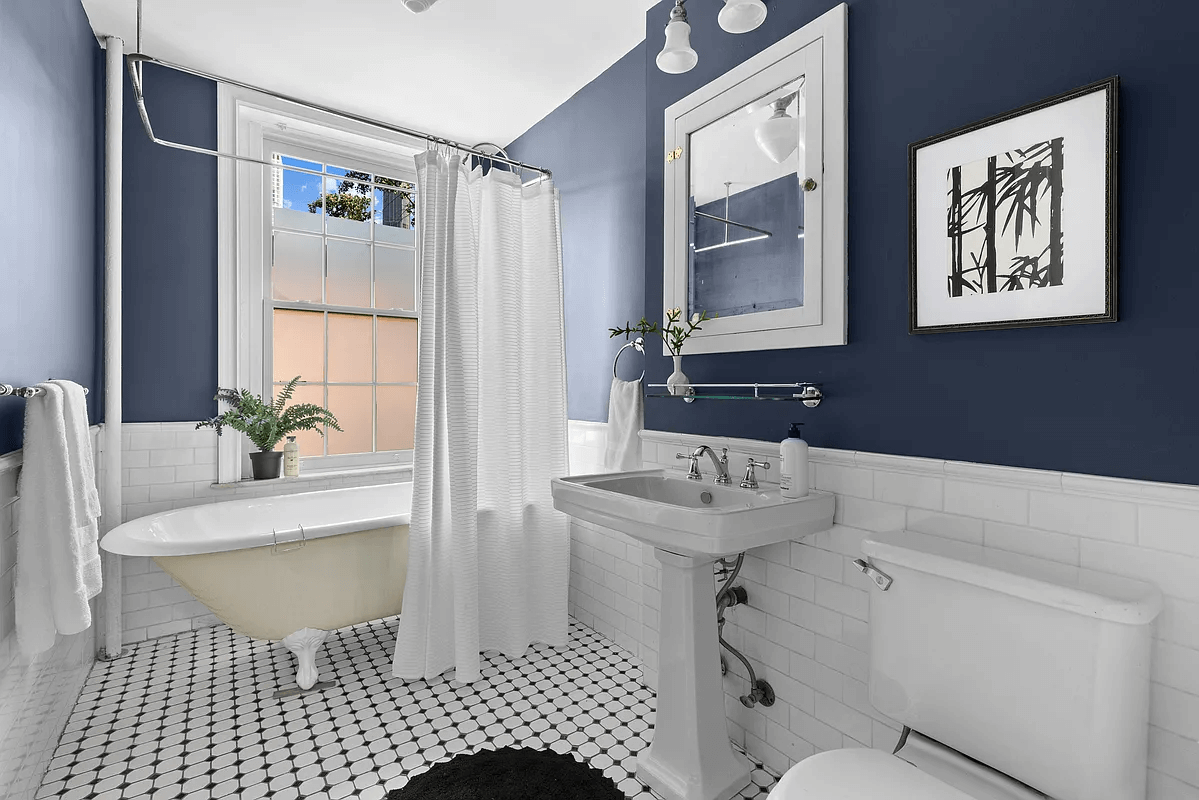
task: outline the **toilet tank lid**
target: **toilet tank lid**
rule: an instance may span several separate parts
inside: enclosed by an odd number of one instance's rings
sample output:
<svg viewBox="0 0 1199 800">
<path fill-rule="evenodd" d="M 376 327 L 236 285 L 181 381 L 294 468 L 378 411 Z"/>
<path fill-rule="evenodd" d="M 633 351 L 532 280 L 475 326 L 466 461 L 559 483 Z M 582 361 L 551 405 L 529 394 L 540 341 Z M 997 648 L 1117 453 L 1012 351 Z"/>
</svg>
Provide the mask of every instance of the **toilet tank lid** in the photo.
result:
<svg viewBox="0 0 1199 800">
<path fill-rule="evenodd" d="M 884 562 L 982 587 L 1082 615 L 1125 624 L 1149 624 L 1161 610 L 1162 600 L 1160 589 L 1149 583 L 998 550 L 910 531 L 897 531 L 872 535 L 862 543 L 862 551 L 875 562 Z"/>
<path fill-rule="evenodd" d="M 811 756 L 792 767 L 781 779 L 769 796 L 769 800 L 841 800 L 845 798 L 869 798 L 873 800 L 971 800 L 970 796 L 899 758 L 879 750 L 855 748 L 827 751 Z"/>
</svg>

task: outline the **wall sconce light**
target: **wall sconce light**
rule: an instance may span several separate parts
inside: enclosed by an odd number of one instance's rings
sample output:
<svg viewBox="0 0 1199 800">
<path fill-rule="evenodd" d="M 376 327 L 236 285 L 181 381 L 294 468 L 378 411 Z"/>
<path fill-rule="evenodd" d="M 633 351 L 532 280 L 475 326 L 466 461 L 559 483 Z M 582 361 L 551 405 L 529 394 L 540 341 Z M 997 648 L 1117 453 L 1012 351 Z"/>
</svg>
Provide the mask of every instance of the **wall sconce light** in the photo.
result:
<svg viewBox="0 0 1199 800">
<path fill-rule="evenodd" d="M 759 27 L 767 17 L 767 9 L 762 0 L 724 0 L 725 4 L 719 14 L 718 19 L 720 27 L 727 32 L 735 34 L 747 33 Z"/>
<path fill-rule="evenodd" d="M 655 62 L 661 71 L 671 74 L 682 74 L 694 68 L 698 62 L 698 55 L 690 43 L 691 28 L 687 21 L 687 17 L 684 5 L 685 0 L 677 0 L 671 12 L 669 21 L 665 29 L 666 42 Z"/>
<path fill-rule="evenodd" d="M 402 4 L 409 10 L 414 13 L 422 13 L 437 2 L 437 0 L 401 0 Z"/>
<path fill-rule="evenodd" d="M 684 6 L 685 0 L 676 0 L 665 29 L 667 41 L 655 60 L 659 69 L 670 74 L 679 74 L 687 72 L 694 68 L 698 62 L 698 55 L 691 45 L 690 40 L 691 27 L 688 23 Z M 718 16 L 719 26 L 727 32 L 737 34 L 745 33 L 757 29 L 767 17 L 767 9 L 762 0 L 724 0 L 724 5 Z M 404 2 L 428 2 L 428 0 L 404 0 Z"/>
</svg>

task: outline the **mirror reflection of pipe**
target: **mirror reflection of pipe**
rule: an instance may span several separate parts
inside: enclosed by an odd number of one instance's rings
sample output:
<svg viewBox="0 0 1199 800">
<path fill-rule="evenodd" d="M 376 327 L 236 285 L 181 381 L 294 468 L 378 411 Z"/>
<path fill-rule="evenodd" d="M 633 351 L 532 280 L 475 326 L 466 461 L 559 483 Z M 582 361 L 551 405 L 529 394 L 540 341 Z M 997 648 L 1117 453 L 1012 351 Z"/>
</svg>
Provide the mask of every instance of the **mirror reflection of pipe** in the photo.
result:
<svg viewBox="0 0 1199 800">
<path fill-rule="evenodd" d="M 696 210 L 692 213 L 696 216 L 722 222 L 725 227 L 725 237 L 723 242 L 701 248 L 695 248 L 694 242 L 690 245 L 696 254 L 720 248 L 758 241 L 771 237 L 773 234 L 769 231 L 745 224 L 736 222 L 729 219 L 730 188 L 731 182 L 726 181 L 726 213 L 724 218 Z M 729 225 L 755 232 L 760 235 L 736 240 L 729 240 Z"/>
</svg>

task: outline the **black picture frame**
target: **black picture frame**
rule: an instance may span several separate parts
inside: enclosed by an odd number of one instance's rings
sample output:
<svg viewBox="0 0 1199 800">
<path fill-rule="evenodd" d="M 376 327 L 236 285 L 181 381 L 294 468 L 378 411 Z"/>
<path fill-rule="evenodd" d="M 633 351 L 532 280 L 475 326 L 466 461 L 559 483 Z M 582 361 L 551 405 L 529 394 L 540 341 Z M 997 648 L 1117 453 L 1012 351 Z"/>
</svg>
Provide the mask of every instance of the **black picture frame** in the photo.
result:
<svg viewBox="0 0 1199 800">
<path fill-rule="evenodd" d="M 920 334 L 1117 322 L 1117 188 L 1119 76 L 1113 76 L 1040 101 L 910 144 L 908 156 L 909 186 L 909 309 L 908 320 L 909 334 Z M 1104 199 L 1105 219 L 1104 243 L 1105 251 L 1105 306 L 1102 312 L 1096 313 L 949 324 L 920 325 L 917 286 L 921 267 L 917 257 L 918 242 L 917 213 L 920 191 L 917 178 L 917 155 L 923 149 L 1085 96 L 1104 91 L 1106 104 L 1106 156 L 1104 160 L 1106 195 Z M 945 264 L 940 263 L 928 269 L 944 270 Z"/>
</svg>

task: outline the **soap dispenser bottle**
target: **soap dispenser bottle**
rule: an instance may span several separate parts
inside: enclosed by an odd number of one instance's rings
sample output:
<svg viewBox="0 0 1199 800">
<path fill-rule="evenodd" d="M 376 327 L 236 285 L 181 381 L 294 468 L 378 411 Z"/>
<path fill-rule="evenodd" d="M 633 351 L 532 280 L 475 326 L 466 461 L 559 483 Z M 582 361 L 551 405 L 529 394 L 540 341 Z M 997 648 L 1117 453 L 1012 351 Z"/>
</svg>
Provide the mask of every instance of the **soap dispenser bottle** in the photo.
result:
<svg viewBox="0 0 1199 800">
<path fill-rule="evenodd" d="M 801 437 L 801 423 L 792 423 L 787 438 L 782 441 L 780 447 L 780 488 L 782 496 L 788 498 L 798 498 L 806 496 L 809 491 L 809 472 L 808 445 Z"/>
</svg>

